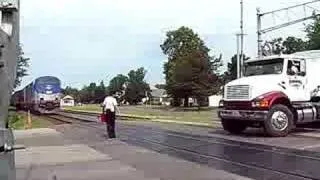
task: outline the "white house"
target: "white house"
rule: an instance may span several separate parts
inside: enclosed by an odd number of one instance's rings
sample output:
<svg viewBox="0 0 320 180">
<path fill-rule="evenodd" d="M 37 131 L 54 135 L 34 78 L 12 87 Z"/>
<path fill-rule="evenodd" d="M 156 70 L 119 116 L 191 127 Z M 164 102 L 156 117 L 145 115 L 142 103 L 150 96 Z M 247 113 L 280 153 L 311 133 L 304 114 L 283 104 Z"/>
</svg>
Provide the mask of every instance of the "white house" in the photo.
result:
<svg viewBox="0 0 320 180">
<path fill-rule="evenodd" d="M 213 96 L 209 96 L 208 99 L 209 103 L 209 107 L 218 107 L 219 105 L 220 100 L 222 99 L 222 95 L 211 95 Z"/>
<path fill-rule="evenodd" d="M 222 96 L 223 92 L 223 90 L 224 86 L 220 86 L 220 88 L 221 92 L 215 95 L 212 95 L 208 97 L 209 107 L 219 107 L 219 104 L 220 100 L 224 99 L 223 98 L 223 94 Z"/>
<path fill-rule="evenodd" d="M 61 107 L 66 106 L 74 106 L 75 105 L 75 101 L 74 98 L 68 95 L 66 96 L 63 98 L 62 98 L 60 103 Z"/>
<path fill-rule="evenodd" d="M 170 102 L 168 100 L 168 96 L 165 90 L 161 89 L 153 88 L 155 89 L 151 89 L 151 100 L 153 104 L 166 105 L 170 105 Z"/>
</svg>

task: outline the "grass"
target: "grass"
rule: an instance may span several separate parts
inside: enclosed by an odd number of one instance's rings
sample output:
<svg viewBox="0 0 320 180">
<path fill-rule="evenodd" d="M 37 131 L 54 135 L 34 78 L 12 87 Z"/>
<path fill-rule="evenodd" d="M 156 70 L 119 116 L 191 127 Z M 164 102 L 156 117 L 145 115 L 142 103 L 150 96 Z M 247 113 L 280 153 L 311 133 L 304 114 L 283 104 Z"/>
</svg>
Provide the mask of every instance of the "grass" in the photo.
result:
<svg viewBox="0 0 320 180">
<path fill-rule="evenodd" d="M 137 106 L 120 106 L 120 113 L 124 115 L 131 115 L 147 117 L 151 119 L 156 119 L 171 120 L 185 122 L 190 122 L 207 123 L 211 124 L 213 120 L 218 120 L 217 116 L 216 109 L 204 108 L 200 110 L 190 108 L 186 109 L 182 108 L 174 108 L 157 106 L 143 105 Z M 100 113 L 102 108 L 98 105 L 92 104 L 91 105 L 87 105 L 71 107 L 67 107 L 64 109 L 69 110 L 83 111 L 92 112 L 96 112 Z"/>
<path fill-rule="evenodd" d="M 9 127 L 15 130 L 20 130 L 25 129 L 25 122 L 27 119 L 27 113 L 25 112 L 17 112 L 11 111 L 10 110 L 8 120 L 9 118 Z M 46 128 L 54 124 L 51 122 L 41 117 L 31 115 L 32 123 L 32 129 L 39 128 Z"/>
</svg>

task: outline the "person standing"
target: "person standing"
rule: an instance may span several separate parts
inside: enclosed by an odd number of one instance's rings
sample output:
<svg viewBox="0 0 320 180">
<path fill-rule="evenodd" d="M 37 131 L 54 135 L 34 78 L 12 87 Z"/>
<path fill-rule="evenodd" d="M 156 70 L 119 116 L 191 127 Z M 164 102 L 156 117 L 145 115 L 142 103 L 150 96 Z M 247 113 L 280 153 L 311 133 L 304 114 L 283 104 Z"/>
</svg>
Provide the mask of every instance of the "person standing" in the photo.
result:
<svg viewBox="0 0 320 180">
<path fill-rule="evenodd" d="M 106 124 L 107 126 L 107 131 L 109 138 L 116 138 L 115 129 L 115 122 L 116 110 L 119 114 L 118 104 L 116 98 L 112 96 L 112 93 L 110 93 L 104 100 L 103 104 L 103 108 L 106 115 L 107 120 Z"/>
</svg>

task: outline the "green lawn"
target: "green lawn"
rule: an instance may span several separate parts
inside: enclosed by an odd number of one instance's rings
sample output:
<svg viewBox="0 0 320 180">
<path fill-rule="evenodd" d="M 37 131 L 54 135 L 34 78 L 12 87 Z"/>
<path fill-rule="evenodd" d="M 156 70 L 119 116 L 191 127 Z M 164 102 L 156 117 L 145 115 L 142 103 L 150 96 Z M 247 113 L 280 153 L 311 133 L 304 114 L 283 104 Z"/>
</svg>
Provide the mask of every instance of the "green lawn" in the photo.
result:
<svg viewBox="0 0 320 180">
<path fill-rule="evenodd" d="M 120 113 L 124 115 L 130 115 L 143 116 L 148 117 L 152 119 L 157 119 L 172 120 L 189 122 L 212 123 L 212 121 L 217 120 L 218 120 L 217 116 L 216 111 L 215 109 L 202 109 L 199 111 L 196 109 L 191 109 L 173 108 L 157 106 L 145 105 L 140 105 L 138 106 L 120 106 Z M 92 112 L 101 112 L 101 107 L 98 105 L 90 104 L 92 105 L 87 105 L 71 107 L 67 107 L 64 109 L 69 110 L 87 111 Z"/>
<path fill-rule="evenodd" d="M 18 112 L 10 111 L 9 114 L 9 126 L 14 129 L 17 130 L 19 130 L 24 129 L 25 123 L 26 118 L 27 120 L 27 113 L 25 112 Z M 42 117 L 36 116 L 31 116 L 32 122 L 32 128 L 46 128 L 52 125 L 54 124 L 47 120 Z"/>
</svg>

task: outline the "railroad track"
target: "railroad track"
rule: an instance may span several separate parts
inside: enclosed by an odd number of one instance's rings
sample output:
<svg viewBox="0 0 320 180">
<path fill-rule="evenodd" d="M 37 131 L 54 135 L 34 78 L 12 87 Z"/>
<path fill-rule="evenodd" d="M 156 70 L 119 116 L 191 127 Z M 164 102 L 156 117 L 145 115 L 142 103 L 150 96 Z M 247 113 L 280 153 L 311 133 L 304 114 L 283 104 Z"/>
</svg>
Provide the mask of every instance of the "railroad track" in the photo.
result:
<svg viewBox="0 0 320 180">
<path fill-rule="evenodd" d="M 153 118 L 149 117 L 136 115 L 130 115 L 123 114 L 119 115 L 115 115 L 119 118 L 124 119 L 147 119 L 151 120 Z M 79 114 L 86 115 L 97 116 L 101 114 L 97 112 L 91 112 L 79 111 L 67 110 L 63 110 L 62 112 L 74 114 Z"/>
<path fill-rule="evenodd" d="M 124 141 L 128 143 L 145 147 L 153 150 L 182 158 L 188 160 L 232 172 L 237 170 L 237 174 L 257 179 L 265 179 L 260 177 L 266 175 L 273 179 L 320 179 L 320 175 L 316 167 L 320 166 L 320 154 L 296 150 L 292 150 L 270 146 L 259 146 L 248 143 L 241 143 L 229 140 L 228 141 L 217 138 L 196 137 L 192 135 L 181 134 L 173 132 L 163 131 L 156 128 L 139 127 L 135 125 L 122 124 L 118 127 L 120 134 L 120 140 Z M 62 115 L 58 114 L 49 117 L 85 128 L 101 129 L 101 131 L 105 131 L 105 126 L 102 126 L 95 121 L 89 120 L 79 116 L 75 119 L 76 113 L 71 117 L 66 114 Z"/>
<path fill-rule="evenodd" d="M 98 122 L 96 121 L 88 120 L 85 118 L 76 117 L 75 115 L 75 117 L 66 115 L 67 114 L 57 114 L 53 115 L 48 115 L 47 117 L 54 119 L 58 120 L 56 121 L 61 121 L 67 123 L 73 123 L 75 122 L 71 120 L 77 120 L 79 123 L 79 121 L 82 122 Z"/>
<path fill-rule="evenodd" d="M 159 135 L 164 133 L 155 130 L 147 129 L 138 129 L 131 129 L 131 132 L 126 134 L 127 139 L 123 140 L 134 144 L 141 145 L 147 148 L 150 148 L 161 153 L 165 153 L 195 162 L 219 168 L 227 166 L 231 166 L 236 169 L 242 169 L 241 175 L 257 179 L 265 179 L 260 176 L 265 173 L 270 174 L 271 179 L 297 179 L 320 179 L 320 174 L 318 174 L 317 169 L 310 170 L 309 163 L 305 163 L 307 161 L 320 163 L 320 154 L 310 152 L 303 156 L 304 151 L 294 151 L 283 148 L 275 148 L 271 146 L 267 146 L 253 147 L 256 146 L 249 143 L 242 143 L 242 145 L 238 144 L 233 141 L 226 142 L 222 142 L 203 139 L 190 136 L 180 136 L 182 135 L 172 133 L 166 134 L 166 139 L 160 139 Z M 289 165 L 285 163 L 290 159 L 296 159 L 298 163 L 304 162 L 304 172 L 299 169 L 299 165 L 295 165 L 298 169 L 288 168 L 294 164 Z M 170 136 L 174 139 L 179 139 L 187 145 L 175 144 L 176 143 L 169 142 Z M 248 160 L 253 157 L 258 155 L 267 158 L 260 161 L 256 160 L 252 161 Z M 188 145 L 193 143 L 189 140 L 203 142 L 195 146 Z M 247 172 L 254 171 L 259 174 L 257 177 L 255 173 L 251 174 Z M 230 149 L 234 149 L 233 154 L 230 154 Z M 270 158 L 274 158 L 274 162 L 270 162 Z M 201 147 L 202 147 L 202 150 L 196 150 Z M 146 133 L 141 133 L 141 131 L 148 132 Z"/>
<path fill-rule="evenodd" d="M 64 123 L 70 124 L 73 122 L 62 118 L 61 116 L 57 115 L 47 115 L 46 117 L 52 120 Z"/>
<path fill-rule="evenodd" d="M 217 118 L 212 118 L 212 120 L 210 123 L 200 122 L 186 122 L 178 120 L 172 119 L 162 118 L 164 117 L 150 116 L 133 115 L 123 114 L 119 114 L 121 115 L 116 115 L 118 120 L 146 120 L 151 122 L 170 123 L 181 124 L 190 126 L 207 127 L 212 127 L 212 125 L 215 127 L 221 127 L 221 124 L 219 119 Z M 97 112 L 73 111 L 74 110 L 63 110 L 62 113 L 67 113 L 83 115 L 92 116 L 98 116 L 101 114 Z"/>
<path fill-rule="evenodd" d="M 291 180 L 298 179 L 319 179 L 319 177 L 315 177 L 311 175 L 302 175 L 299 173 L 294 173 L 287 171 L 285 171 L 270 167 L 266 167 L 252 164 L 234 161 L 229 159 L 213 155 L 200 154 L 196 151 L 179 147 L 179 148 L 165 144 L 154 141 L 147 138 L 140 137 L 138 138 L 134 138 L 133 134 L 128 134 L 128 136 L 132 136 L 128 139 L 122 141 L 124 141 L 135 145 L 139 145 L 148 148 L 153 150 L 161 153 L 165 152 L 167 154 L 171 155 L 194 162 L 214 167 L 215 168 L 227 171 L 234 173 L 232 169 L 233 168 L 238 170 L 237 174 L 240 175 L 256 179 L 265 179 L 263 174 L 269 174 L 272 178 L 267 179 L 279 179 L 285 177 L 285 179 L 293 179 Z M 160 149 L 166 148 L 166 151 L 160 150 L 153 145 L 160 146 Z M 251 174 L 247 173 L 248 171 L 255 172 L 260 175 L 255 174 Z M 232 168 L 225 169 L 222 167 L 226 165 Z M 219 165 L 215 165 L 216 162 Z M 211 164 L 208 163 L 211 162 Z"/>
</svg>

